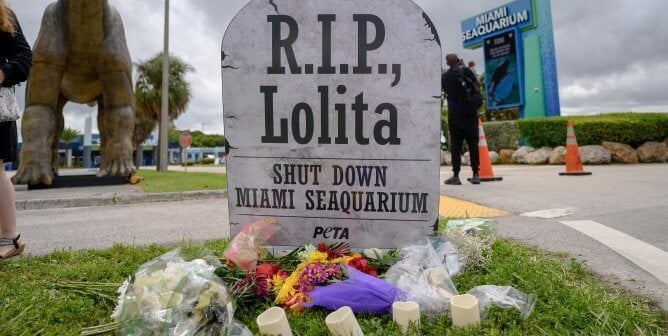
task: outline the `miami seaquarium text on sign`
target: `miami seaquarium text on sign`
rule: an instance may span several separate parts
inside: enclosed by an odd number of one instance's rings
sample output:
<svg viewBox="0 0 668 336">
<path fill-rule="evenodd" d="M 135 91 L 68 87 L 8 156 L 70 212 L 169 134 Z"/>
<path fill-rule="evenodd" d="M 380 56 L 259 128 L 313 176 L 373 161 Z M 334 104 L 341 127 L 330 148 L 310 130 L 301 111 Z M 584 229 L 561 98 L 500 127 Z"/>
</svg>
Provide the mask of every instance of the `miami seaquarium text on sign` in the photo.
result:
<svg viewBox="0 0 668 336">
<path fill-rule="evenodd" d="M 463 45 L 466 49 L 482 43 L 485 38 L 514 28 L 523 29 L 530 29 L 535 26 L 533 0 L 518 0 L 493 9 L 463 21 L 461 24 Z"/>
<path fill-rule="evenodd" d="M 228 27 L 222 43 L 222 64 L 225 134 L 229 144 L 227 163 L 231 234 L 236 235 L 244 224 L 269 217 L 277 219 L 285 228 L 271 243 L 278 245 L 297 245 L 309 242 L 348 242 L 357 247 L 396 247 L 410 242 L 430 232 L 438 217 L 440 136 L 440 95 L 441 47 L 435 28 L 425 13 L 410 0 L 333 1 L 329 0 L 253 0 L 240 11 Z"/>
</svg>

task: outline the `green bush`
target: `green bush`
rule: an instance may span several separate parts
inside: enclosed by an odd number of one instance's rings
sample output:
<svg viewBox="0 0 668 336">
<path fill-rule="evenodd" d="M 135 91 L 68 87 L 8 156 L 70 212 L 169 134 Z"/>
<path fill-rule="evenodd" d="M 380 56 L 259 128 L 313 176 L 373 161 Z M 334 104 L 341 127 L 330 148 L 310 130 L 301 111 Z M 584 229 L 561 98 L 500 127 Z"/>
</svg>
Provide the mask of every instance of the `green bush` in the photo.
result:
<svg viewBox="0 0 668 336">
<path fill-rule="evenodd" d="M 206 165 L 213 164 L 215 161 L 215 159 L 211 158 L 202 158 L 197 162 L 202 165 Z"/>
<path fill-rule="evenodd" d="M 448 111 L 447 107 L 442 107 L 441 110 L 441 130 L 443 134 L 446 138 L 447 139 L 445 144 L 441 144 L 441 150 L 444 151 L 448 151 L 449 149 L 448 118 Z"/>
<path fill-rule="evenodd" d="M 518 120 L 519 132 L 526 143 L 536 148 L 544 146 L 554 147 L 566 145 L 566 135 L 567 121 L 572 120 L 579 145 L 599 145 L 604 141 L 609 141 L 622 143 L 637 147 L 648 141 L 661 141 L 668 136 L 668 114 L 652 113 L 616 113 L 614 114 L 604 114 L 593 116 L 568 116 L 549 118 L 542 118 Z"/>
<path fill-rule="evenodd" d="M 487 122 L 483 123 L 484 131 L 489 150 L 498 152 L 502 149 L 518 149 L 519 143 L 520 135 L 516 120 L 505 121 Z"/>
<path fill-rule="evenodd" d="M 182 168 L 183 167 L 188 166 L 193 166 L 197 163 L 193 161 L 187 161 L 189 162 L 185 162 L 181 163 Z"/>
</svg>

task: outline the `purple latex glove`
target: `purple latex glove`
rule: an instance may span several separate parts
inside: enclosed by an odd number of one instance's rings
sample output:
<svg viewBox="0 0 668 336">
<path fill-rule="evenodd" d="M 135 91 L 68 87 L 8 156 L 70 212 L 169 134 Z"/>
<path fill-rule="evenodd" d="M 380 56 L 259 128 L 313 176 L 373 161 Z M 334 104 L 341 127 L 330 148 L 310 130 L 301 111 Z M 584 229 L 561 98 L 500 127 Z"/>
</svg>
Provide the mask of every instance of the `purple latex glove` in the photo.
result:
<svg viewBox="0 0 668 336">
<path fill-rule="evenodd" d="M 311 302 L 304 302 L 299 304 L 305 307 L 321 306 L 330 310 L 336 310 L 341 307 L 348 306 L 356 313 L 361 312 L 377 314 L 387 314 L 391 312 L 391 306 L 403 292 L 395 286 L 375 277 L 366 274 L 351 267 L 341 266 L 346 268 L 349 276 L 349 279 L 326 286 L 317 286 L 309 295 Z"/>
</svg>

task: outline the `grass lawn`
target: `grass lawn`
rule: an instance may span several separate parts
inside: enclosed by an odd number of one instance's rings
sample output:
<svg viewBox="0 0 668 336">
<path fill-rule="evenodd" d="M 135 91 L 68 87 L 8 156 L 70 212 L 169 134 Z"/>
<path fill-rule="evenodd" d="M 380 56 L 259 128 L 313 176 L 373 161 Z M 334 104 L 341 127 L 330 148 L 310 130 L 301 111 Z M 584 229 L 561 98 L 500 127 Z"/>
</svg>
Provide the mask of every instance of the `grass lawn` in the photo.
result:
<svg viewBox="0 0 668 336">
<path fill-rule="evenodd" d="M 524 321 L 516 310 L 492 308 L 480 326 L 466 329 L 453 328 L 449 319 L 443 316 L 430 320 L 423 316 L 420 334 L 427 335 L 668 335 L 668 314 L 654 307 L 645 299 L 625 294 L 603 284 L 580 263 L 560 255 L 551 254 L 499 239 L 493 246 L 494 254 L 490 268 L 468 269 L 454 281 L 460 293 L 482 284 L 511 285 L 526 293 L 535 293 L 538 301 L 532 314 Z M 40 257 L 4 260 L 0 265 L 0 335 L 78 335 L 82 327 L 88 327 L 111 322 L 109 316 L 115 306 L 111 301 L 56 287 L 58 281 L 75 281 L 120 283 L 143 263 L 171 249 L 165 246 L 134 247 L 118 245 L 106 250 L 78 252 L 63 251 Z M 328 310 L 312 309 L 300 315 L 288 316 L 295 336 L 328 335 L 324 322 Z M 359 315 L 358 319 L 366 335 L 402 335 L 389 316 Z M 257 334 L 255 319 L 261 310 L 235 316 Z M 220 256 L 229 242 L 225 239 L 206 242 L 204 246 Z M 108 289 L 109 296 L 115 298 L 114 289 Z"/>
<path fill-rule="evenodd" d="M 214 190 L 225 189 L 227 185 L 226 175 L 218 173 L 190 172 L 187 173 L 170 171 L 163 173 L 152 170 L 140 169 L 136 175 L 146 178 L 139 185 L 144 191 L 149 193 L 172 192 L 176 192 L 200 190 Z"/>
</svg>

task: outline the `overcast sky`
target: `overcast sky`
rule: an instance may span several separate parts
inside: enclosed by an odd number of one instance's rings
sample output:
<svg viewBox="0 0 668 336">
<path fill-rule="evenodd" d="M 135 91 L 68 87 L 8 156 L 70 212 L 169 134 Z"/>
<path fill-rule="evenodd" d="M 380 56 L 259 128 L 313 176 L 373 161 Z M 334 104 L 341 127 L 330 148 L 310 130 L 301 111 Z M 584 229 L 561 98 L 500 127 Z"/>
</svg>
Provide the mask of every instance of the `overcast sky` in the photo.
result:
<svg viewBox="0 0 668 336">
<path fill-rule="evenodd" d="M 661 17 L 668 12 L 668 0 L 554 0 L 552 4 L 562 115 L 586 114 L 628 111 L 655 112 L 668 112 L 668 21 Z M 223 133 L 223 122 L 220 63 L 220 46 L 225 29 L 234 16 L 248 1 L 244 0 L 171 0 L 170 23 L 170 52 L 182 58 L 195 67 L 196 71 L 188 76 L 193 94 L 188 110 L 175 123 L 179 129 L 202 130 L 206 133 Z M 117 8 L 123 18 L 128 46 L 134 63 L 139 62 L 162 50 L 164 0 L 109 0 Z M 455 1 L 435 0 L 415 0 L 431 18 L 439 32 L 444 52 L 455 51 L 466 61 L 473 60 L 482 65 L 482 50 L 462 50 L 460 36 L 460 21 L 509 2 L 505 0 Z M 28 42 L 32 45 L 36 39 L 43 11 L 52 0 L 9 0 L 21 23 Z M 65 108 L 66 125 L 83 131 L 83 118 L 91 112 L 95 128 L 95 110 L 84 106 L 70 103 Z"/>
</svg>

